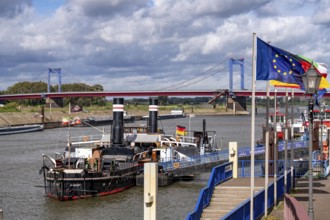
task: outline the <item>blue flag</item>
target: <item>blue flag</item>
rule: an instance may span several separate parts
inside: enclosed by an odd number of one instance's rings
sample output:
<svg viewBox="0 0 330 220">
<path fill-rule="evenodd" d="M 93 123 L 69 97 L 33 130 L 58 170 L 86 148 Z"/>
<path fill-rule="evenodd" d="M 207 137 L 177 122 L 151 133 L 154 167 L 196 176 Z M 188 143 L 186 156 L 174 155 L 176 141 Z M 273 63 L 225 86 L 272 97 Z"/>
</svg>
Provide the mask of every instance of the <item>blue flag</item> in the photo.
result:
<svg viewBox="0 0 330 220">
<path fill-rule="evenodd" d="M 317 106 L 321 106 L 319 104 L 320 100 L 324 95 L 325 93 L 326 95 L 327 91 L 326 89 L 320 89 L 322 90 L 318 90 L 318 93 L 314 95 L 316 102 L 315 102 Z"/>
<path fill-rule="evenodd" d="M 296 55 L 290 53 L 286 51 L 276 47 L 270 45 L 258 38 L 257 39 L 257 67 L 256 76 L 257 80 L 275 80 L 286 83 L 297 84 L 303 89 L 304 87 L 301 75 L 305 72 L 300 62 L 302 59 Z"/>
</svg>

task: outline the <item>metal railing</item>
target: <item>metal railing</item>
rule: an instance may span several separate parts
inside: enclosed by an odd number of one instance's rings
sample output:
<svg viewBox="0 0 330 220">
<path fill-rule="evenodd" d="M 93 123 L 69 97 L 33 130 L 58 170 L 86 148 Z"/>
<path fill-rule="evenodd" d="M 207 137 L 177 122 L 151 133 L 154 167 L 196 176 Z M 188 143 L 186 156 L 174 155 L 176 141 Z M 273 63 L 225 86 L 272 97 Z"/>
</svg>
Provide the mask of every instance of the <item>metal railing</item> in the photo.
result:
<svg viewBox="0 0 330 220">
<path fill-rule="evenodd" d="M 211 175 L 208 182 L 207 187 L 203 188 L 200 193 L 197 203 L 193 212 L 189 213 L 187 217 L 186 216 L 186 220 L 195 220 L 200 219 L 202 213 L 204 208 L 209 205 L 211 200 L 212 196 L 215 186 L 231 178 L 232 178 L 232 171 L 233 163 L 231 162 L 227 162 L 227 163 L 217 166 L 212 169 Z"/>
<path fill-rule="evenodd" d="M 221 160 L 222 161 L 227 160 L 228 162 L 228 154 L 229 154 L 228 150 L 222 150 L 220 151 L 213 152 L 209 153 L 205 153 L 204 155 L 199 156 L 199 155 L 182 160 L 178 160 L 173 158 L 166 158 L 158 163 L 162 166 L 164 171 L 169 171 L 177 168 L 179 162 L 179 167 L 187 167 L 201 164 L 206 163 L 213 162 Z M 240 147 L 238 150 L 238 158 L 243 157 L 250 156 L 250 151 L 251 153 L 250 147 Z M 308 142 L 304 141 L 294 141 L 293 144 L 293 148 L 296 149 L 306 148 Z M 258 147 L 255 151 L 256 155 L 260 154 L 264 154 L 264 147 Z M 279 151 L 283 151 L 284 149 L 284 143 L 280 143 L 279 146 Z M 291 144 L 288 148 L 290 149 Z"/>
<path fill-rule="evenodd" d="M 287 194 L 284 194 L 284 213 L 285 219 L 290 219 L 295 220 L 293 219 L 306 220 L 310 220 L 308 214 L 303 206 L 293 197 Z"/>
<path fill-rule="evenodd" d="M 243 202 L 238 206 L 230 212 L 225 215 L 225 216 L 220 219 L 224 220 L 237 220 L 235 219 L 249 220 L 250 218 L 250 202 L 250 198 Z M 264 193 L 265 195 L 265 190 L 263 190 L 254 195 L 253 200 L 254 214 L 253 219 L 257 219 L 261 217 L 265 212 L 264 208 L 265 198 Z M 278 178 L 277 183 L 277 198 L 281 198 L 284 194 L 284 175 L 283 175 Z M 274 183 L 273 183 L 268 186 L 268 207 L 270 207 L 274 206 Z M 291 172 L 290 170 L 287 174 L 287 191 L 289 191 L 291 184 Z"/>
<path fill-rule="evenodd" d="M 201 156 L 197 155 L 183 160 L 178 160 L 171 158 L 164 158 L 164 161 L 168 161 L 166 162 L 159 161 L 159 165 L 162 166 L 164 171 L 168 171 L 176 169 L 179 167 L 181 168 L 194 166 L 202 164 L 205 164 L 218 161 L 228 161 L 228 153 L 226 152 L 219 151 L 217 152 L 207 153 Z"/>
<path fill-rule="evenodd" d="M 328 176 L 329 172 L 329 159 L 328 159 L 324 161 L 320 160 L 313 160 L 312 163 L 314 176 L 323 177 L 324 177 Z M 307 160 L 294 160 L 293 162 L 293 166 L 295 170 L 295 178 L 297 178 L 304 177 L 308 175 L 309 165 L 309 161 Z M 238 176 L 241 177 L 249 177 L 250 175 L 250 160 L 239 160 L 238 165 Z M 265 161 L 263 160 L 255 160 L 255 177 L 261 177 L 265 176 Z M 278 160 L 277 163 L 277 175 L 283 175 L 284 173 L 284 161 L 282 160 Z M 270 159 L 269 164 L 269 176 L 274 176 L 274 161 Z M 289 162 L 288 160 L 287 170 L 290 170 L 291 166 L 290 160 Z"/>
<path fill-rule="evenodd" d="M 188 214 L 186 220 L 192 220 L 200 218 L 204 208 L 209 205 L 215 185 L 219 184 L 224 181 L 232 177 L 232 170 L 224 167 L 233 164 L 230 162 L 216 167 L 212 170 L 212 174 L 207 187 L 202 189 L 194 211 Z M 284 161 L 277 161 L 278 165 L 278 175 L 280 176 L 277 180 L 276 198 L 282 198 L 285 192 L 290 192 L 291 182 L 291 177 L 290 162 L 288 162 L 287 183 L 285 191 L 284 174 Z M 223 219 L 250 219 L 250 197 L 222 218 Z M 264 208 L 265 200 L 265 188 L 263 190 L 255 194 L 253 202 L 254 210 L 254 219 L 260 218 L 265 212 Z M 294 161 L 294 176 L 299 177 L 304 176 L 308 171 L 308 161 L 298 161 Z M 238 172 L 240 177 L 250 177 L 250 168 L 251 162 L 247 160 L 239 160 Z M 318 161 L 313 161 L 313 166 L 316 170 L 321 166 L 323 169 L 323 175 L 328 175 L 329 171 L 329 160 L 323 161 Z M 274 205 L 274 189 L 275 183 L 269 184 L 267 189 L 268 194 L 267 207 L 272 208 Z M 257 160 L 255 163 L 255 177 L 260 177 L 264 176 L 264 168 L 265 164 L 263 160 Z M 223 177 L 213 177 L 217 174 L 222 173 Z M 230 172 L 226 174 L 226 169 Z M 274 163 L 271 160 L 269 164 Z M 221 166 L 222 171 L 216 169 L 220 169 Z M 296 173 L 296 168 L 298 172 Z"/>
</svg>

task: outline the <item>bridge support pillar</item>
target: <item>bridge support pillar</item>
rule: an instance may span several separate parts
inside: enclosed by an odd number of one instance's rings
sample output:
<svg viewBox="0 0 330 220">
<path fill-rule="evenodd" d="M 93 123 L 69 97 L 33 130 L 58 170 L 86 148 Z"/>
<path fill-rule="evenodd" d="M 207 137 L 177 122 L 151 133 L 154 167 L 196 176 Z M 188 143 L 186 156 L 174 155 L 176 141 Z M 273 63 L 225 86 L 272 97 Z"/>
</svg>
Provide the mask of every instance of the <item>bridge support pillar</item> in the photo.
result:
<svg viewBox="0 0 330 220">
<path fill-rule="evenodd" d="M 232 162 L 233 162 L 233 178 L 238 178 L 238 151 L 237 142 L 229 142 L 229 161 Z"/>
<path fill-rule="evenodd" d="M 247 111 L 246 98 L 246 97 L 239 96 L 237 97 L 228 97 L 227 100 L 227 108 L 233 110 L 234 112 L 234 105 L 235 107 L 235 111 L 238 112 L 243 111 Z"/>
<path fill-rule="evenodd" d="M 64 104 L 63 98 L 46 98 L 46 106 L 48 106 L 50 108 L 63 108 Z"/>
</svg>

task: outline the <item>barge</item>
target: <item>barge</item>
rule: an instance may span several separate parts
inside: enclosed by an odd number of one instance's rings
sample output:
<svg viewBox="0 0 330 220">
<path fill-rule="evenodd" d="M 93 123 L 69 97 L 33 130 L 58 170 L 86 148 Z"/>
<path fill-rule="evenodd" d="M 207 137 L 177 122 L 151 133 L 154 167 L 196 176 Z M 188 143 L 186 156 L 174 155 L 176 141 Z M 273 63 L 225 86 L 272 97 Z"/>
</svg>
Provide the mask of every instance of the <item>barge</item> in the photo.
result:
<svg viewBox="0 0 330 220">
<path fill-rule="evenodd" d="M 1 127 L 0 130 L 0 135 L 7 135 L 14 134 L 25 133 L 29 132 L 42 131 L 44 129 L 44 125 L 36 124 L 30 124 L 32 125 L 27 125 L 11 126 Z"/>
</svg>

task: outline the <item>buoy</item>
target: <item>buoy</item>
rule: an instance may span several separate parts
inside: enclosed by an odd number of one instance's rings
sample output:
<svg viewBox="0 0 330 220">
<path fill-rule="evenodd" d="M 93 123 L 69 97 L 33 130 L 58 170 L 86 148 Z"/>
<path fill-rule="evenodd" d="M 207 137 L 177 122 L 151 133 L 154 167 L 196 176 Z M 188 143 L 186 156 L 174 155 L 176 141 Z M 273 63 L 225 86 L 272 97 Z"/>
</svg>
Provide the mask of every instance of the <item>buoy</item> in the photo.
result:
<svg viewBox="0 0 330 220">
<path fill-rule="evenodd" d="M 180 166 L 179 162 L 175 162 L 173 165 L 174 168 L 179 168 Z"/>
</svg>

